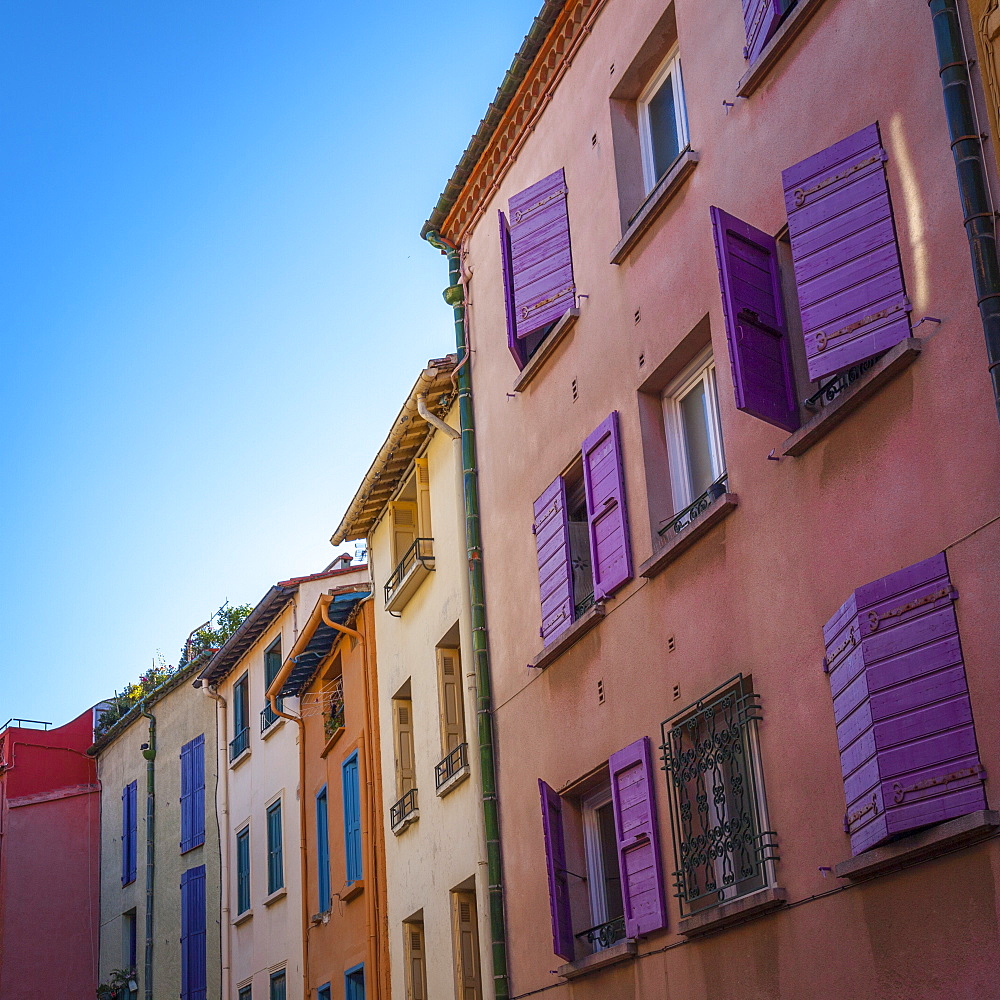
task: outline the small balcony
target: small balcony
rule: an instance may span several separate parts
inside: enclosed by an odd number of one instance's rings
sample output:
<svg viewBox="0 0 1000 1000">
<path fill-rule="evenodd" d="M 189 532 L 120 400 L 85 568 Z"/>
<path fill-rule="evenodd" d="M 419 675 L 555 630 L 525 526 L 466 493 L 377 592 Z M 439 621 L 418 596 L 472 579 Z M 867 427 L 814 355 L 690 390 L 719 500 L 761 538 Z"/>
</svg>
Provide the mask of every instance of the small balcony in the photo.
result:
<svg viewBox="0 0 1000 1000">
<path fill-rule="evenodd" d="M 468 776 L 469 772 L 468 753 L 468 743 L 462 743 L 456 747 L 439 763 L 435 767 L 435 780 L 437 795 L 443 796 Z"/>
<path fill-rule="evenodd" d="M 386 610 L 390 612 L 399 612 L 429 573 L 434 571 L 433 538 L 418 538 L 406 552 L 393 572 L 384 588 L 385 594 Z"/>
<path fill-rule="evenodd" d="M 413 788 L 407 792 L 391 807 L 390 818 L 392 832 L 398 836 L 405 828 L 418 819 L 417 796 L 417 789 Z"/>
<path fill-rule="evenodd" d="M 230 762 L 234 761 L 242 754 L 249 749 L 249 736 L 250 730 L 248 725 L 238 732 L 229 745 L 229 756 Z"/>
<path fill-rule="evenodd" d="M 260 714 L 260 730 L 262 734 L 268 731 L 281 717 L 273 710 L 269 700 Z M 283 699 L 279 698 L 275 700 L 279 709 L 283 709 Z"/>
</svg>

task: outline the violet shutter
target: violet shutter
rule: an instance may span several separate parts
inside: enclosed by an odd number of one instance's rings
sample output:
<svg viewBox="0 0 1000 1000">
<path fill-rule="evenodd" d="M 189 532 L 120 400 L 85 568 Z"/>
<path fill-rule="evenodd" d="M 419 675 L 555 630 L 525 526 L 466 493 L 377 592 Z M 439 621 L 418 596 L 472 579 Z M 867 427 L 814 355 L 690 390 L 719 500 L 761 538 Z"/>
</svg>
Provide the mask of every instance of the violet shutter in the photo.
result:
<svg viewBox="0 0 1000 1000">
<path fill-rule="evenodd" d="M 595 600 L 600 600 L 610 595 L 633 576 L 623 478 L 622 459 L 617 411 L 613 411 L 584 441 L 582 451 Z"/>
<path fill-rule="evenodd" d="M 180 849 L 182 853 L 204 843 L 205 815 L 204 750 L 204 734 L 182 746 L 180 755 L 181 777 L 180 817 L 181 821 Z"/>
<path fill-rule="evenodd" d="M 560 475 L 534 503 L 533 533 L 535 537 L 538 563 L 542 622 L 540 633 L 545 644 L 550 643 L 573 622 L 574 607 L 565 483 Z"/>
<path fill-rule="evenodd" d="M 782 16 L 782 8 L 788 0 L 743 0 L 743 10 L 746 39 L 746 45 L 744 49 L 744 57 L 753 63 L 777 28 Z"/>
<path fill-rule="evenodd" d="M 513 291 L 514 282 L 510 232 L 508 223 L 503 211 L 498 211 L 499 221 L 499 229 L 505 308 L 507 327 L 508 347 L 520 370 L 525 365 L 524 352 L 518 338 Z"/>
<path fill-rule="evenodd" d="M 814 380 L 840 372 L 910 337 L 909 302 L 906 297 L 885 168 L 886 155 L 875 123 L 782 172 L 795 277 L 798 289 L 809 377 Z"/>
<path fill-rule="evenodd" d="M 205 869 L 203 865 L 187 870 L 182 874 L 180 886 L 181 896 L 181 1000 L 206 1000 L 207 988 L 207 957 Z"/>
<path fill-rule="evenodd" d="M 957 595 L 950 581 L 945 557 L 944 552 L 857 589 L 823 629 L 847 804 L 844 827 L 850 835 L 854 855 L 905 832 L 985 808 L 984 771 L 979 758 L 954 605 Z"/>
<path fill-rule="evenodd" d="M 800 426 L 787 327 L 782 300 L 775 239 L 715 207 L 710 208 L 737 408 L 788 431 L 795 431 Z"/>
<path fill-rule="evenodd" d="M 511 267 L 517 337 L 522 339 L 556 321 L 575 305 L 576 297 L 571 255 L 566 183 L 563 168 L 552 174 L 511 198 L 509 202 Z"/>
<path fill-rule="evenodd" d="M 609 761 L 615 827 L 627 937 L 634 937 L 666 927 L 666 907 L 652 779 L 653 772 L 649 737 L 644 737 L 612 755 Z"/>
<path fill-rule="evenodd" d="M 574 943 L 566 866 L 561 797 L 543 780 L 539 778 L 546 863 L 554 953 L 569 961 L 574 960 Z"/>
<path fill-rule="evenodd" d="M 137 782 L 133 781 L 123 789 L 122 796 L 122 885 L 129 884 L 135 880 L 137 873 Z"/>
</svg>

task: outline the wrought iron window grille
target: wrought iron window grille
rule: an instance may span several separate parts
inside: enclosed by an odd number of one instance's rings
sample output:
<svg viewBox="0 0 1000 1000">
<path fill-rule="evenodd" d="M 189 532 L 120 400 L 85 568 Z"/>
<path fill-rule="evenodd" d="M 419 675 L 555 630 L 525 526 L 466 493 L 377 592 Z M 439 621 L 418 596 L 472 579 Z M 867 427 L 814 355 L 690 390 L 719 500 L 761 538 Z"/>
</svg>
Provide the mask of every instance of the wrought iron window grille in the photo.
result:
<svg viewBox="0 0 1000 1000">
<path fill-rule="evenodd" d="M 453 776 L 468 766 L 468 743 L 462 743 L 456 747 L 439 763 L 435 767 L 435 777 L 436 789 L 439 789 Z"/>
<path fill-rule="evenodd" d="M 707 490 L 681 511 L 673 515 L 657 533 L 662 537 L 672 529 L 674 535 L 679 534 L 708 510 L 711 505 L 728 492 L 728 472 L 723 472 L 721 476 L 710 485 Z"/>
<path fill-rule="evenodd" d="M 881 353 L 865 360 L 834 376 L 803 402 L 805 408 L 813 411 L 818 410 L 831 403 L 866 373 L 873 368 L 886 352 Z"/>
<path fill-rule="evenodd" d="M 576 934 L 575 938 L 591 945 L 595 951 L 604 949 L 609 947 L 625 937 L 625 916 L 620 916 L 599 925 L 587 929 Z"/>
<path fill-rule="evenodd" d="M 392 805 L 390 813 L 391 826 L 394 830 L 401 825 L 404 821 L 417 811 L 417 789 L 414 788 L 404 794 L 396 803 Z"/>
<path fill-rule="evenodd" d="M 578 619 L 588 610 L 595 605 L 595 594 L 592 592 L 587 595 L 578 603 L 574 605 L 574 618 Z"/>
<path fill-rule="evenodd" d="M 779 860 L 775 831 L 767 830 L 763 782 L 759 769 L 756 728 L 762 713 L 749 679 L 739 674 L 662 724 L 662 759 L 667 781 L 676 868 L 673 873 L 675 892 L 680 901 L 683 917 L 760 889 L 772 883 L 772 863 Z"/>
<path fill-rule="evenodd" d="M 418 562 L 429 570 L 434 571 L 433 538 L 417 538 L 403 556 L 384 587 L 386 604 L 409 573 Z"/>
<path fill-rule="evenodd" d="M 230 757 L 230 761 L 234 760 L 241 754 L 249 748 L 249 725 L 238 732 L 229 745 Z"/>
</svg>

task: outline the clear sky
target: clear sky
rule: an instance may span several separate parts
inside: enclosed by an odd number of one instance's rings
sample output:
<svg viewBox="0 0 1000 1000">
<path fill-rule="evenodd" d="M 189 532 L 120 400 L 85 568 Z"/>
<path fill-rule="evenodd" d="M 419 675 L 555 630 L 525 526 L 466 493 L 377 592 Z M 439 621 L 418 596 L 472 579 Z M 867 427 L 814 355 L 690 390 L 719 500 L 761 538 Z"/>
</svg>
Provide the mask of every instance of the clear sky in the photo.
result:
<svg viewBox="0 0 1000 1000">
<path fill-rule="evenodd" d="M 186 635 L 225 601 L 254 604 L 279 579 L 321 570 L 336 554 L 327 542 L 423 364 L 454 349 L 451 314 L 439 295 L 448 279 L 444 261 L 418 234 L 540 7 L 540 0 L 376 4 L 331 0 L 7 0 L 0 7 L 0 189 L 3 461 L 0 722 L 13 715 L 63 723 L 137 677 L 159 653 L 172 664 Z"/>
</svg>

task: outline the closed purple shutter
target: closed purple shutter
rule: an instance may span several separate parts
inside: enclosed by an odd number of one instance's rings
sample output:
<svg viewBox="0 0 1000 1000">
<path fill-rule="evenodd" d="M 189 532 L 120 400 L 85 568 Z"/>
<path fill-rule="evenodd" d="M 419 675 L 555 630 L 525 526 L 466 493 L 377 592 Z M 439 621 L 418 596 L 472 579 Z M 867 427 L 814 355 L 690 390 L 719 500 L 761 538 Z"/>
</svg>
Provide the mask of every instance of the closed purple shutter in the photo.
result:
<svg viewBox="0 0 1000 1000">
<path fill-rule="evenodd" d="M 550 643 L 573 622 L 573 593 L 565 486 L 564 480 L 560 475 L 534 503 L 533 531 L 537 550 L 542 622 L 540 633 L 545 644 Z"/>
<path fill-rule="evenodd" d="M 758 56 L 777 28 L 782 15 L 783 0 L 743 0 L 743 9 L 746 38 L 746 45 L 744 49 L 744 57 L 752 63 Z"/>
<path fill-rule="evenodd" d="M 574 943 L 566 866 L 561 797 L 543 780 L 539 779 L 547 873 L 554 953 L 569 961 L 574 960 Z"/>
<path fill-rule="evenodd" d="M 795 431 L 800 425 L 786 320 L 782 299 L 775 239 L 713 206 L 711 214 L 737 408 L 789 431 Z"/>
<path fill-rule="evenodd" d="M 516 321 L 513 290 L 514 284 L 513 267 L 509 226 L 503 211 L 498 211 L 505 309 L 507 325 L 508 347 L 517 364 L 519 369 L 523 368 L 525 363 L 523 350 L 518 337 Z"/>
<path fill-rule="evenodd" d="M 202 734 L 182 746 L 180 755 L 181 775 L 181 795 L 180 799 L 181 825 L 180 850 L 184 852 L 204 843 L 205 816 L 204 751 L 204 735 Z"/>
<path fill-rule="evenodd" d="M 610 595 L 633 576 L 632 568 L 617 411 L 613 411 L 584 441 L 582 451 L 590 539 L 595 601 Z"/>
<path fill-rule="evenodd" d="M 181 934 L 180 938 L 181 954 L 181 1000 L 206 1000 L 207 988 L 207 930 L 205 865 L 187 870 L 182 874 L 180 886 L 181 898 Z"/>
<path fill-rule="evenodd" d="M 609 764 L 617 844 L 627 936 L 634 937 L 666 927 L 666 906 L 652 778 L 651 746 L 648 737 L 644 737 L 612 755 Z"/>
<path fill-rule="evenodd" d="M 137 873 L 137 782 L 133 781 L 123 789 L 122 798 L 122 884 L 128 884 L 135 880 Z"/>
<path fill-rule="evenodd" d="M 566 183 L 563 168 L 552 174 L 511 198 L 509 202 L 511 267 L 517 337 L 522 339 L 559 319 L 575 305 L 575 288 L 571 255 Z"/>
<path fill-rule="evenodd" d="M 945 554 L 941 553 L 858 589 L 825 626 L 824 632 L 847 805 L 845 827 L 850 836 L 854 855 L 906 832 L 985 808 L 984 773 L 979 757 L 954 605 L 957 595 L 949 578 Z"/>
<path fill-rule="evenodd" d="M 885 157 L 877 122 L 782 172 L 796 282 L 798 289 L 809 376 L 813 380 L 840 372 L 910 337 L 909 302 L 906 297 L 885 167 Z"/>
</svg>

